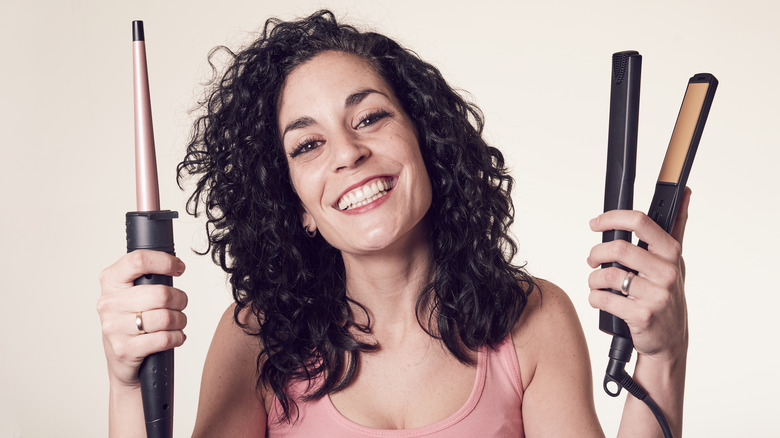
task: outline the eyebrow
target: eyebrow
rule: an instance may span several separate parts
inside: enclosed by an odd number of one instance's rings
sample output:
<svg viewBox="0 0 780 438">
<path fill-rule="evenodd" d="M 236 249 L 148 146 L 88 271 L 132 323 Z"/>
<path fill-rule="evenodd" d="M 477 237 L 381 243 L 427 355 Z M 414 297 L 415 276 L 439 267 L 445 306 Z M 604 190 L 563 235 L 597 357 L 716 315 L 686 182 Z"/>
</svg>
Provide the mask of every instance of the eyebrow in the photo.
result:
<svg viewBox="0 0 780 438">
<path fill-rule="evenodd" d="M 376 93 L 388 97 L 385 93 L 370 88 L 366 88 L 358 91 L 348 96 L 345 101 L 345 108 L 350 108 L 356 106 L 366 98 L 369 94 Z M 282 133 L 282 140 L 290 130 L 302 129 L 313 125 L 317 123 L 312 117 L 304 116 L 294 120 L 288 124 L 287 124 Z"/>
<path fill-rule="evenodd" d="M 349 108 L 354 106 L 358 104 L 363 100 L 369 95 L 373 93 L 381 94 L 386 97 L 388 96 L 386 94 L 381 92 L 374 89 L 367 88 L 359 91 L 348 96 L 345 102 L 345 108 Z"/>
<path fill-rule="evenodd" d="M 288 124 L 285 128 L 282 134 L 282 140 L 288 131 L 298 129 L 302 129 L 313 125 L 317 123 L 313 118 L 306 116 L 297 119 Z"/>
</svg>

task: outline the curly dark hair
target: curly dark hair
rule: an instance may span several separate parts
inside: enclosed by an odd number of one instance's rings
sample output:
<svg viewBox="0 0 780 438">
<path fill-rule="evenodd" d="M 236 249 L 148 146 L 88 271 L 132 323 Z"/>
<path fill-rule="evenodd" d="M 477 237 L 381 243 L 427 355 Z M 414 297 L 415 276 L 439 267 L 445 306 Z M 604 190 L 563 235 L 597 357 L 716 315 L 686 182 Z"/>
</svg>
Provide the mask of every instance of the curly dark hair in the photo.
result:
<svg viewBox="0 0 780 438">
<path fill-rule="evenodd" d="M 235 320 L 248 333 L 259 337 L 258 385 L 269 385 L 282 405 L 287 422 L 296 403 L 287 390 L 292 380 L 310 381 L 321 374 L 324 383 L 309 388 L 303 400 L 316 399 L 347 386 L 355 375 L 360 352 L 375 351 L 378 346 L 356 340 L 350 330 L 370 333 L 370 323 L 357 323 L 352 308 L 365 309 L 346 295 L 344 263 L 339 252 L 320 237 L 312 239 L 305 235 L 301 221 L 302 205 L 293 189 L 277 123 L 278 103 L 285 79 L 297 66 L 325 51 L 340 51 L 360 56 L 388 83 L 418 131 L 420 149 L 432 184 L 433 200 L 426 217 L 432 244 L 433 269 L 429 283 L 420 291 L 415 312 L 424 331 L 441 340 L 458 361 L 473 364 L 468 353 L 484 345 L 494 349 L 514 326 L 535 286 L 532 278 L 522 267 L 511 264 L 517 247 L 508 234 L 514 212 L 510 194 L 513 182 L 506 169 L 502 153 L 482 140 L 483 118 L 480 110 L 453 91 L 436 68 L 385 36 L 338 23 L 331 11 L 320 11 L 300 21 L 267 20 L 259 38 L 236 53 L 225 47 L 216 47 L 208 56 L 215 75 L 210 83 L 185 156 L 177 168 L 179 186 L 189 176 L 199 177 L 186 209 L 195 216 L 204 211 L 208 219 L 206 228 L 212 259 L 228 273 L 236 305 Z M 218 53 L 227 53 L 231 61 L 219 75 L 212 59 Z M 243 324 L 238 315 L 244 309 L 252 310 L 253 324 Z"/>
</svg>

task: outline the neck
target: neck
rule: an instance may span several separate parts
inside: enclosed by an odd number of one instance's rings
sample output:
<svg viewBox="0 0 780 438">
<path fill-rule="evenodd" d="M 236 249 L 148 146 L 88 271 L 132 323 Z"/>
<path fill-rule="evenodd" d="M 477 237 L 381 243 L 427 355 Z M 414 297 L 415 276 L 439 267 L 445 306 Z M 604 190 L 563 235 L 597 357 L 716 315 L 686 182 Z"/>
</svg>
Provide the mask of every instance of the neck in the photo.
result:
<svg viewBox="0 0 780 438">
<path fill-rule="evenodd" d="M 401 342 L 412 334 L 424 334 L 418 324 L 415 312 L 416 302 L 420 293 L 431 278 L 433 267 L 431 248 L 425 236 L 425 227 L 416 227 L 402 245 L 369 254 L 342 254 L 347 278 L 346 286 L 348 296 L 363 306 L 371 319 L 372 335 L 382 344 Z M 365 315 L 361 309 L 355 309 L 354 314 L 358 322 L 366 324 Z M 423 319 L 428 316 L 422 313 Z"/>
</svg>

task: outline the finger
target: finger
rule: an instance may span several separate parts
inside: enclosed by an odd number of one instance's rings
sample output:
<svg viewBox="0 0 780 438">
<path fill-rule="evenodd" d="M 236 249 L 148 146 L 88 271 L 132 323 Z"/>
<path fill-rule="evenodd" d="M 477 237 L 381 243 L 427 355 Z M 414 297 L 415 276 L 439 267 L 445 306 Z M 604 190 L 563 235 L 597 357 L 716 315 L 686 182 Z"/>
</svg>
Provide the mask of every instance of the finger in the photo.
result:
<svg viewBox="0 0 780 438">
<path fill-rule="evenodd" d="M 135 312 L 146 311 L 154 309 L 168 309 L 180 311 L 185 309 L 188 303 L 188 298 L 185 292 L 171 286 L 159 285 L 138 285 L 131 291 L 124 291 L 102 294 L 97 303 L 97 310 L 102 320 L 110 321 L 126 314 L 135 314 Z"/>
<path fill-rule="evenodd" d="M 185 292 L 175 287 L 162 285 L 139 285 L 134 288 L 133 291 L 123 295 L 122 299 L 126 299 L 126 303 L 123 310 L 132 312 L 145 311 L 155 309 L 168 309 L 180 311 L 185 309 L 188 303 L 188 297 Z"/>
<path fill-rule="evenodd" d="M 129 314 L 131 322 L 129 325 L 132 332 L 141 333 L 138 327 L 139 322 L 146 334 L 164 331 L 182 331 L 186 326 L 187 322 L 187 318 L 185 314 L 179 311 L 175 311 L 167 309 L 155 309 L 130 315 Z"/>
<path fill-rule="evenodd" d="M 640 276 L 651 278 L 666 278 L 671 275 L 676 275 L 676 265 L 669 261 L 661 258 L 657 255 L 642 249 L 628 242 L 622 240 L 621 239 L 596 245 L 592 248 L 589 256 L 587 262 L 592 268 L 596 268 L 606 263 L 617 262 L 624 266 L 639 272 Z"/>
<path fill-rule="evenodd" d="M 648 300 L 638 300 L 631 296 L 624 296 L 607 291 L 601 290 L 591 290 L 589 297 L 589 304 L 593 307 L 611 314 L 625 321 L 631 328 L 633 334 L 636 329 L 642 330 L 647 327 L 652 320 L 658 306 L 656 300 L 648 303 Z M 638 304 L 641 302 L 645 304 Z"/>
<path fill-rule="evenodd" d="M 687 223 L 690 200 L 692 192 L 690 188 L 686 187 L 683 194 L 677 216 L 671 232 L 672 237 L 682 245 L 685 230 Z"/>
<path fill-rule="evenodd" d="M 595 308 L 605 311 L 626 321 L 632 306 L 633 299 L 607 291 L 599 290 L 591 290 L 588 300 L 590 305 Z"/>
<path fill-rule="evenodd" d="M 626 271 L 616 267 L 609 267 L 611 268 L 600 269 L 593 271 L 588 278 L 588 282 L 590 290 L 605 289 L 610 289 L 623 292 L 628 296 L 635 298 L 641 298 L 646 295 L 646 291 L 650 286 L 649 281 L 637 275 L 631 274 Z M 633 276 L 628 283 L 628 287 L 627 291 L 623 291 L 623 285 L 626 279 L 629 274 Z"/>
<path fill-rule="evenodd" d="M 677 260 L 681 251 L 680 244 L 669 235 L 663 229 L 644 213 L 638 211 L 628 210 L 611 210 L 600 215 L 590 221 L 590 226 L 593 231 L 600 232 L 612 230 L 625 230 L 635 233 L 638 238 L 648 244 L 648 251 L 659 255 L 668 261 Z"/>
<path fill-rule="evenodd" d="M 186 268 L 184 263 L 177 257 L 160 251 L 142 250 L 137 250 L 123 256 L 116 262 L 104 270 L 101 274 L 100 279 L 102 285 L 107 283 L 127 287 L 131 286 L 134 280 L 143 275 L 148 274 L 154 274 L 167 275 L 175 277 L 180 276 Z"/>
<path fill-rule="evenodd" d="M 127 343 L 115 348 L 115 354 L 121 359 L 130 359 L 131 354 L 136 360 L 141 360 L 151 354 L 163 351 L 181 346 L 186 340 L 186 335 L 180 330 L 175 331 L 161 331 L 152 333 L 148 333 L 130 338 Z"/>
</svg>

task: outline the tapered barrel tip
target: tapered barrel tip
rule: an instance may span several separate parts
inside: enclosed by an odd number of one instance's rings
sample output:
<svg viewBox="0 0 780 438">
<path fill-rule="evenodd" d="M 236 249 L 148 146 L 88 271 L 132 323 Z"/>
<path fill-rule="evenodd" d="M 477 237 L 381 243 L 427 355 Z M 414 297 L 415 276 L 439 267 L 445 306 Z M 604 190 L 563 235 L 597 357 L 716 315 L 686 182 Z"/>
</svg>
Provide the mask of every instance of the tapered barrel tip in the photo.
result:
<svg viewBox="0 0 780 438">
<path fill-rule="evenodd" d="M 136 20 L 132 22 L 133 34 L 133 41 L 145 41 L 144 34 L 143 21 L 139 20 Z"/>
</svg>

